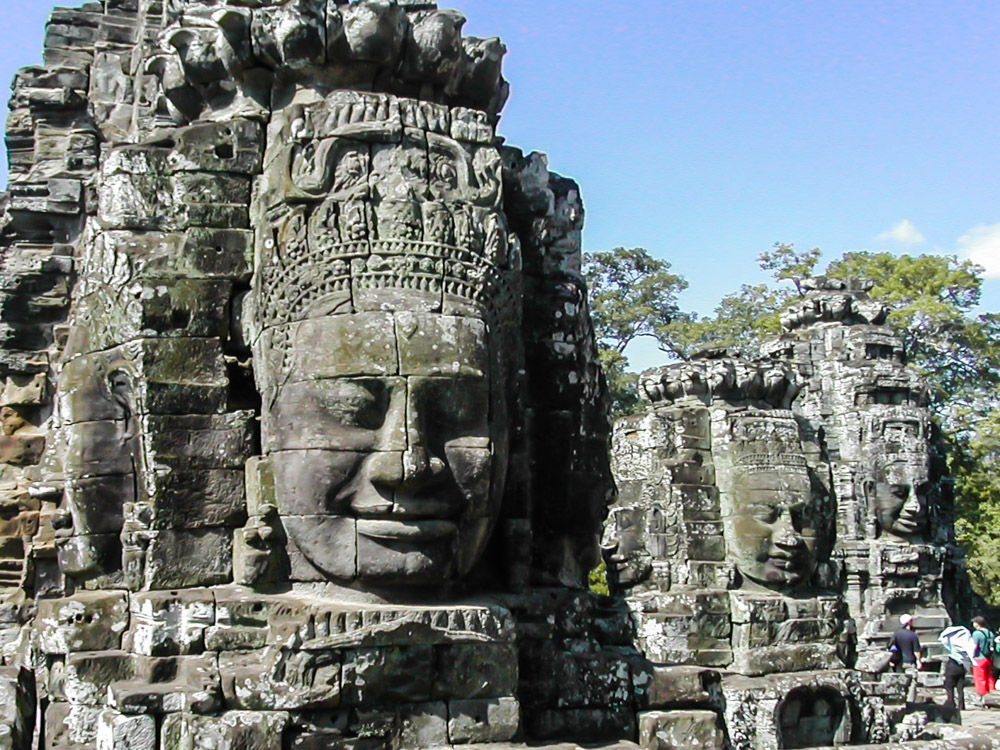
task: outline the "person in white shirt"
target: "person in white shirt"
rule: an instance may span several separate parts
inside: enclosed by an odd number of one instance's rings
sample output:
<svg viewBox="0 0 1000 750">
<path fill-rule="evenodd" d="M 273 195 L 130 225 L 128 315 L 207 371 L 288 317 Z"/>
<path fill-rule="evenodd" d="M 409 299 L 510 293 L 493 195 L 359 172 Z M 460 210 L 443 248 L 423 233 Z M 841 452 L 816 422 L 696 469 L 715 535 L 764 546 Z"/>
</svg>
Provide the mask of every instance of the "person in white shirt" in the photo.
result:
<svg viewBox="0 0 1000 750">
<path fill-rule="evenodd" d="M 943 630 L 939 636 L 939 640 L 945 648 L 947 656 L 944 671 L 944 686 L 946 693 L 946 699 L 944 705 L 954 707 L 961 711 L 965 709 L 964 690 L 964 681 L 967 670 L 967 665 L 971 666 L 974 662 L 976 655 L 976 645 L 971 633 L 967 628 L 960 626 L 953 626 Z"/>
</svg>

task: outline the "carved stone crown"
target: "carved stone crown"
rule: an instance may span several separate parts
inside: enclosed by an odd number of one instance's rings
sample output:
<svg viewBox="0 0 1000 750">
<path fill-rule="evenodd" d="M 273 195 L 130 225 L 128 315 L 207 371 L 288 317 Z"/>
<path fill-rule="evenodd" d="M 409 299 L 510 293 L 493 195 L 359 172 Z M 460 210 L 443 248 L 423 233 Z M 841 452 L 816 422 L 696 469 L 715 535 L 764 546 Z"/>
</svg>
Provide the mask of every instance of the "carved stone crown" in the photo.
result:
<svg viewBox="0 0 1000 750">
<path fill-rule="evenodd" d="M 285 114 L 289 137 L 284 153 L 287 171 L 272 170 L 277 177 L 262 190 L 264 202 L 273 206 L 260 232 L 258 295 L 262 323 L 267 328 L 343 309 L 344 299 L 396 290 L 419 296 L 418 309 L 477 315 L 489 320 L 504 320 L 516 314 L 520 300 L 513 286 L 521 265 L 519 242 L 501 212 L 502 163 L 489 119 L 483 112 L 377 93 L 338 90 L 308 106 L 294 106 Z M 399 296 L 396 309 L 406 309 L 406 301 Z"/>
<path fill-rule="evenodd" d="M 781 410 L 772 414 L 759 412 L 737 414 L 730 417 L 730 430 L 733 441 L 729 449 L 732 462 L 739 474 L 748 474 L 770 472 L 808 474 L 807 462 L 802 450 L 797 422 L 791 412 Z"/>
</svg>

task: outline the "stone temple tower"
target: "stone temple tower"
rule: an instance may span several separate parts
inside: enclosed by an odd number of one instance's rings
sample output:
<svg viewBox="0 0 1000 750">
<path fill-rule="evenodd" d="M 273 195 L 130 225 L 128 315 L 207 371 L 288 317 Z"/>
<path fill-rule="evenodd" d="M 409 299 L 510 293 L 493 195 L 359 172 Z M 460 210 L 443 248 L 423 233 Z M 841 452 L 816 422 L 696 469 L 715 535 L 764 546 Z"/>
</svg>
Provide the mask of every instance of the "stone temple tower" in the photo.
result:
<svg viewBox="0 0 1000 750">
<path fill-rule="evenodd" d="M 14 750 L 365 750 L 581 742 L 618 747 L 772 750 L 908 738 L 905 676 L 875 670 L 893 615 L 913 610 L 924 628 L 945 623 L 958 569 L 949 494 L 923 387 L 861 282 L 815 279 L 759 362 L 718 351 L 641 376 L 647 412 L 617 423 L 611 455 L 604 388 L 581 270 L 583 208 L 577 183 L 549 171 L 545 156 L 506 146 L 497 128 L 508 93 L 500 39 L 463 36 L 464 16 L 428 0 L 99 0 L 52 12 L 42 64 L 17 73 L 6 130 L 11 185 L 0 201 L 0 748 Z M 614 592 L 604 597 L 586 587 L 603 543 Z"/>
<path fill-rule="evenodd" d="M 611 585 L 624 594 L 636 621 L 636 644 L 654 663 L 698 665 L 721 676 L 725 730 L 734 748 L 807 747 L 906 737 L 907 677 L 879 672 L 889 638 L 902 613 L 914 614 L 917 628 L 934 633 L 949 624 L 961 563 L 954 541 L 953 509 L 936 427 L 929 413 L 926 383 L 906 364 L 901 341 L 884 322 L 889 311 L 867 295 L 872 282 L 818 278 L 802 283 L 806 293 L 781 316 L 785 332 L 764 344 L 762 358 L 751 362 L 725 351 L 708 351 L 692 360 L 646 371 L 638 384 L 648 409 L 615 424 L 612 463 L 619 491 L 604 533 Z M 938 672 L 919 674 L 920 686 L 941 681 Z"/>
<path fill-rule="evenodd" d="M 45 42 L 45 64 L 18 73 L 7 127 L 12 183 L 3 201 L 0 330 L 3 436 L 0 525 L 0 745 L 17 748 L 416 747 L 562 737 L 623 737 L 633 734 L 643 661 L 631 646 L 625 613 L 586 590 L 587 572 L 598 562 L 600 527 L 611 491 L 602 382 L 580 269 L 583 210 L 576 183 L 548 172 L 545 157 L 504 146 L 495 129 L 507 94 L 501 40 L 463 36 L 464 16 L 423 0 L 104 0 L 53 12 Z"/>
<path fill-rule="evenodd" d="M 906 365 L 901 338 L 884 322 L 890 310 L 867 295 L 872 282 L 815 279 L 805 284 L 806 296 L 781 317 L 786 333 L 766 346 L 767 356 L 791 363 L 805 385 L 795 404 L 829 457 L 838 501 L 836 558 L 842 569 L 846 601 L 858 628 L 860 651 L 882 651 L 900 613 L 914 613 L 920 626 L 942 628 L 950 622 L 946 606 L 956 589 L 960 560 L 954 537 L 954 511 L 938 429 L 928 410 L 927 384 Z"/>
</svg>

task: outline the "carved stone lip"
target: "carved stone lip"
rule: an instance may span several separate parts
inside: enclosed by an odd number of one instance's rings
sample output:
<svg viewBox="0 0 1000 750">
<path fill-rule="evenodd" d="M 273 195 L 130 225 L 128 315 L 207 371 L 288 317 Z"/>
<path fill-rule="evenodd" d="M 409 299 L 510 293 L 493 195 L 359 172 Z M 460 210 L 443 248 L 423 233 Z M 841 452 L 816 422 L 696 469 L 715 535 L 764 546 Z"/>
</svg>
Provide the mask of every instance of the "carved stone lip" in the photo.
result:
<svg viewBox="0 0 1000 750">
<path fill-rule="evenodd" d="M 766 562 L 773 567 L 785 573 L 794 573 L 801 569 L 808 556 L 805 552 L 797 554 L 784 554 L 772 555 L 768 557 Z"/>
<path fill-rule="evenodd" d="M 892 526 L 905 533 L 913 533 L 921 529 L 925 518 L 921 515 L 901 515 Z"/>
<path fill-rule="evenodd" d="M 444 497 L 438 495 L 431 497 L 423 497 L 404 494 L 398 491 L 393 494 L 393 504 L 391 512 L 392 520 L 443 520 L 455 517 L 461 513 L 464 504 L 460 498 Z"/>
<path fill-rule="evenodd" d="M 456 534 L 458 529 L 457 524 L 450 521 L 438 520 L 413 520 L 357 519 L 357 533 L 368 538 L 387 540 L 421 541 L 439 539 Z"/>
</svg>

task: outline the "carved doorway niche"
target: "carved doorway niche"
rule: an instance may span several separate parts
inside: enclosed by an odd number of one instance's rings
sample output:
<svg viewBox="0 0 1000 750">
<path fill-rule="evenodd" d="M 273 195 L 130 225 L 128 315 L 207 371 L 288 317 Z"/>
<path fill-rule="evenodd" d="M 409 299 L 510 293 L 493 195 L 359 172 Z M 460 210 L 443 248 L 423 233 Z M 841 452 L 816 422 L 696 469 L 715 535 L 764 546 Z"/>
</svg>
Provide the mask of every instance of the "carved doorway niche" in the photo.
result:
<svg viewBox="0 0 1000 750">
<path fill-rule="evenodd" d="M 849 744 L 851 737 L 851 721 L 849 705 L 845 697 L 832 687 L 800 687 L 792 690 L 777 706 L 780 747 L 785 750 Z"/>
</svg>

